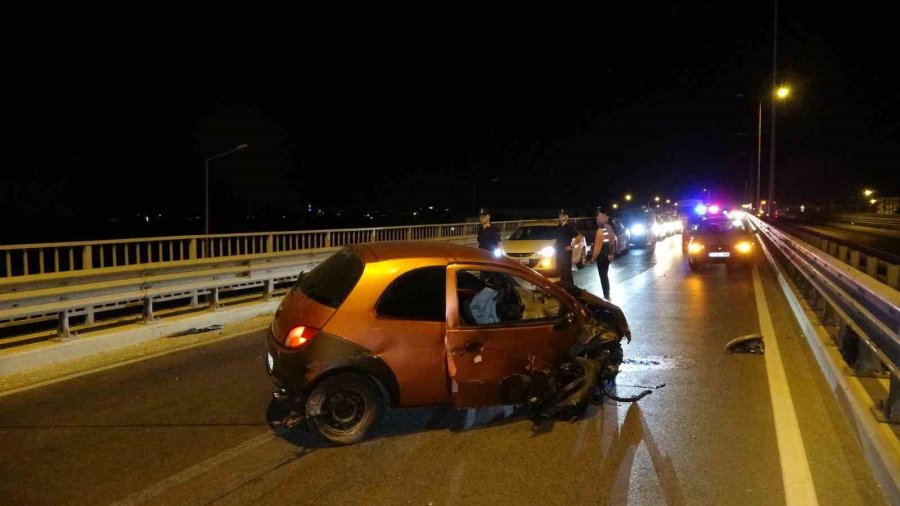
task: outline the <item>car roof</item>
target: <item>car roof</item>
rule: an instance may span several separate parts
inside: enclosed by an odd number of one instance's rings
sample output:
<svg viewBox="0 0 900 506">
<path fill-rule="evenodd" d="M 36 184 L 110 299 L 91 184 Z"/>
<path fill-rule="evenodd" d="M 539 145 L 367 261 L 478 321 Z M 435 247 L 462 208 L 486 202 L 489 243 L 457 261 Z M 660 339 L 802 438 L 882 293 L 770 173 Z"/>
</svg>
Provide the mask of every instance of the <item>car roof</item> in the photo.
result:
<svg viewBox="0 0 900 506">
<path fill-rule="evenodd" d="M 500 265 L 518 270 L 528 270 L 519 263 L 505 258 L 497 258 L 489 251 L 475 247 L 449 243 L 438 240 L 419 240 L 417 241 L 404 241 L 376 242 L 347 246 L 359 254 L 366 263 L 417 258 L 434 260 L 438 263 L 450 264 L 457 263 L 489 263 L 495 265 Z"/>
</svg>

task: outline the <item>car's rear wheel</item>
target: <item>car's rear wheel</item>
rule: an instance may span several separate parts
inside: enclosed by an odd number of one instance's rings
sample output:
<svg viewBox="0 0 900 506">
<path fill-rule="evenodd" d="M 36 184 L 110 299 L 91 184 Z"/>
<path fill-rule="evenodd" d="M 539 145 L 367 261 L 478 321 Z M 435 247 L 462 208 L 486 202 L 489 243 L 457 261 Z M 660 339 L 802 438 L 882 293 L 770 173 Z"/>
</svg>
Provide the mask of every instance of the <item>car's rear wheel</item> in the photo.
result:
<svg viewBox="0 0 900 506">
<path fill-rule="evenodd" d="M 306 410 L 310 420 L 310 426 L 328 440 L 340 444 L 351 444 L 363 440 L 370 429 L 380 420 L 384 403 L 378 388 L 368 377 L 352 373 L 340 373 L 325 379 L 314 388 L 307 399 Z"/>
<path fill-rule="evenodd" d="M 689 260 L 689 265 L 692 271 L 697 272 L 699 272 L 700 268 L 700 264 L 691 260 Z"/>
</svg>

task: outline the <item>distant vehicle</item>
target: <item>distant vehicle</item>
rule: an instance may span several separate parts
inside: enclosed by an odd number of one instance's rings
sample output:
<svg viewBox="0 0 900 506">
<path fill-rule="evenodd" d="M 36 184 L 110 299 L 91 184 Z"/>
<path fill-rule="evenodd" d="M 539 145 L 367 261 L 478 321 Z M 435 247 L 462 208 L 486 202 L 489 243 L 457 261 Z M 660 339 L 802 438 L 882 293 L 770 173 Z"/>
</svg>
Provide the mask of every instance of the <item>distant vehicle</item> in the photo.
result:
<svg viewBox="0 0 900 506">
<path fill-rule="evenodd" d="M 648 208 L 644 207 L 638 207 L 625 209 L 619 212 L 618 217 L 621 221 L 628 229 L 631 235 L 630 244 L 639 247 L 650 247 L 654 246 L 657 239 L 654 228 L 658 228 L 655 212 Z"/>
<path fill-rule="evenodd" d="M 552 221 L 546 221 L 521 226 L 511 234 L 509 238 L 503 241 L 502 248 L 503 254 L 508 258 L 534 269 L 544 275 L 552 278 L 560 276 L 556 263 L 555 239 L 558 222 Z M 584 267 L 588 253 L 586 241 L 583 236 L 573 249 L 572 254 L 572 266 Z"/>
<path fill-rule="evenodd" d="M 719 263 L 736 264 L 751 267 L 756 263 L 760 255 L 759 248 L 753 228 L 745 218 L 735 218 L 718 215 L 714 215 L 701 220 L 691 234 L 691 238 L 688 246 L 688 260 L 690 268 L 695 271 L 699 271 L 702 266 L 711 263 Z"/>
</svg>

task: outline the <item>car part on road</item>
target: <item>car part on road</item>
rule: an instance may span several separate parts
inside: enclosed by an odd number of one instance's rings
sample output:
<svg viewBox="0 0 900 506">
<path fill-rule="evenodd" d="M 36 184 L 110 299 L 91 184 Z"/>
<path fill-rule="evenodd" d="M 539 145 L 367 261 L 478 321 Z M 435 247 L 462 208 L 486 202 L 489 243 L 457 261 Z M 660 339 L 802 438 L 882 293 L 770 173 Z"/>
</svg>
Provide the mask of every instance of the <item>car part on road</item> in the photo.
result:
<svg viewBox="0 0 900 506">
<path fill-rule="evenodd" d="M 734 353 L 740 353 L 765 354 L 765 346 L 762 335 L 756 334 L 751 334 L 736 338 L 727 343 L 725 347 L 725 352 L 729 354 Z"/>
</svg>

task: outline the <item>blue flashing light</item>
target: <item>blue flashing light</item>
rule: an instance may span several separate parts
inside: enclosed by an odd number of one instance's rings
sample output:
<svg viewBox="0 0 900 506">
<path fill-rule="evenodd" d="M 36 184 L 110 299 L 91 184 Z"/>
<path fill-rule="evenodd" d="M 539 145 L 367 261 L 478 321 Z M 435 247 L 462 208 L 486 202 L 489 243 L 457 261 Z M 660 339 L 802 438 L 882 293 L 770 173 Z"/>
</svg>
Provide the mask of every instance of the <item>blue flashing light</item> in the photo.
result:
<svg viewBox="0 0 900 506">
<path fill-rule="evenodd" d="M 707 211 L 707 207 L 703 204 L 699 204 L 694 208 L 694 212 L 699 215 L 705 215 Z"/>
</svg>

